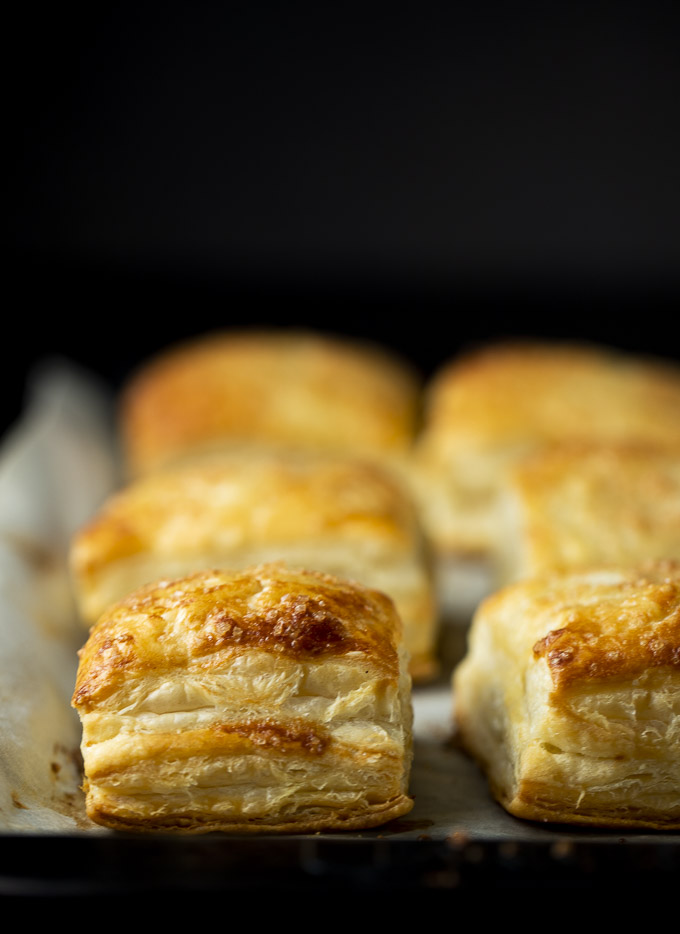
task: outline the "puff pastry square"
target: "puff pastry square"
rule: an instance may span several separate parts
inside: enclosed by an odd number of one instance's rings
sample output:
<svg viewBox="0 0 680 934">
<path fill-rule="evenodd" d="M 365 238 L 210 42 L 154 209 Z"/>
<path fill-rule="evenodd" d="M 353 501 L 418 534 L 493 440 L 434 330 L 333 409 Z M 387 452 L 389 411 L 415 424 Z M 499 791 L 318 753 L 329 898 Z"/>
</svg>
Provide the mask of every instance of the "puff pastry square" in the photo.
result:
<svg viewBox="0 0 680 934">
<path fill-rule="evenodd" d="M 271 565 L 240 571 L 200 572 L 187 578 L 148 585 L 109 610 L 93 629 L 81 655 L 73 702 L 82 720 L 87 813 L 93 821 L 114 829 L 141 831 L 204 832 L 308 832 L 372 827 L 409 812 L 413 804 L 408 792 L 412 742 L 410 686 L 401 640 L 400 622 L 392 602 L 382 594 L 328 575 Z"/>
<path fill-rule="evenodd" d="M 651 558 L 680 558 L 680 445 L 674 448 L 649 444 L 574 443 L 549 446 L 522 461 L 509 475 L 503 506 L 503 534 L 498 537 L 497 571 L 503 584 L 556 569 L 610 563 L 625 565 Z"/>
<path fill-rule="evenodd" d="M 616 828 L 680 829 L 680 563 L 653 562 L 633 569 L 599 568 L 549 575 L 512 585 L 489 597 L 479 609 L 472 624 L 468 654 L 453 675 L 455 716 L 462 743 L 485 769 L 494 795 L 511 814 L 525 819 Z"/>
<path fill-rule="evenodd" d="M 297 452 L 227 454 L 209 462 L 190 463 L 141 478 L 117 493 L 75 537 L 71 549 L 72 578 L 83 622 L 90 625 L 112 604 L 145 583 L 165 577 L 177 577 L 209 567 L 241 568 L 277 560 L 358 580 L 373 589 L 385 591 L 394 601 L 403 624 L 412 675 L 421 680 L 436 673 L 437 607 L 418 512 L 407 487 L 379 465 L 354 458 Z"/>
<path fill-rule="evenodd" d="M 505 486 L 509 470 L 528 454 L 545 445 L 564 441 L 641 442 L 662 445 L 680 443 L 680 369 L 669 361 L 649 359 L 602 346 L 538 341 L 512 341 L 489 345 L 463 354 L 441 367 L 426 389 L 424 424 L 413 458 L 412 476 L 428 531 L 438 555 L 489 555 L 497 548 L 499 498 Z"/>
<path fill-rule="evenodd" d="M 282 446 L 370 453 L 379 458 L 398 459 L 409 450 L 415 434 L 421 383 L 408 363 L 379 346 L 347 338 L 308 331 L 274 330 L 219 331 L 166 349 L 140 367 L 124 388 L 121 401 L 120 421 L 125 465 L 129 476 L 138 476 L 180 460 L 242 445 Z"/>
</svg>

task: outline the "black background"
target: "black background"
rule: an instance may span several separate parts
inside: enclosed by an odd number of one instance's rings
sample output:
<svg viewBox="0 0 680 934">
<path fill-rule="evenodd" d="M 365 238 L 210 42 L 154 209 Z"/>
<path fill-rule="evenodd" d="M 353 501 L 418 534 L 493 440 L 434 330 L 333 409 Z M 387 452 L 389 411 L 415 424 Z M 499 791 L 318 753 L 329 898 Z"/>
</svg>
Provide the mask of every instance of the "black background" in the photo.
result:
<svg viewBox="0 0 680 934">
<path fill-rule="evenodd" d="M 56 353 L 75 359 L 117 386 L 137 363 L 168 342 L 211 328 L 258 324 L 306 325 L 377 339 L 410 357 L 426 374 L 465 345 L 514 333 L 589 339 L 678 358 L 676 326 L 680 294 L 680 3 L 489 3 L 398 6 L 280 3 L 140 4 L 23 6 L 5 18 L 7 200 L 4 424 L 20 410 L 25 375 L 37 359 Z"/>
</svg>

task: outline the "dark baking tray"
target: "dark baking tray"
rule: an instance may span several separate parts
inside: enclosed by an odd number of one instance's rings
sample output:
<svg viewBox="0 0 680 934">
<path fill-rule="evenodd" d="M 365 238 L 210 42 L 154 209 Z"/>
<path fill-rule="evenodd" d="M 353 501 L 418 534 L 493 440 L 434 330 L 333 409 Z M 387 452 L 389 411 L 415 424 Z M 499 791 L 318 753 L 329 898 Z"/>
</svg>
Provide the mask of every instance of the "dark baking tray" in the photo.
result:
<svg viewBox="0 0 680 934">
<path fill-rule="evenodd" d="M 587 834 L 577 842 L 561 838 L 559 834 L 548 833 L 544 842 L 483 841 L 393 841 L 381 839 L 254 838 L 137 836 L 63 836 L 3 835 L 0 839 L 0 896 L 65 898 L 81 896 L 206 894 L 250 890 L 318 893 L 346 889 L 369 894 L 384 891 L 449 893 L 486 892 L 511 888 L 567 888 L 603 891 L 625 885 L 627 879 L 637 887 L 678 877 L 680 870 L 680 848 L 677 843 L 613 835 L 607 840 Z"/>
</svg>

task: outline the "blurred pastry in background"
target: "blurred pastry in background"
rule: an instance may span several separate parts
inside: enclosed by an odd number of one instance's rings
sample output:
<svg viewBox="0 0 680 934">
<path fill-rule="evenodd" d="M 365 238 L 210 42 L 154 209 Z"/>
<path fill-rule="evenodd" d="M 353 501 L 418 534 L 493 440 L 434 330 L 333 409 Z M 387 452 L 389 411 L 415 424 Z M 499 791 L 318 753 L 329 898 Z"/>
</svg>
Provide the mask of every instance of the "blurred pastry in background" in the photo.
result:
<svg viewBox="0 0 680 934">
<path fill-rule="evenodd" d="M 120 423 L 124 462 L 128 477 L 139 476 L 190 457 L 243 446 L 305 447 L 320 450 L 346 451 L 388 459 L 401 457 L 410 449 L 417 427 L 420 399 L 420 379 L 410 365 L 381 346 L 328 334 L 283 329 L 279 330 L 224 331 L 208 334 L 166 349 L 144 364 L 129 380 L 122 394 Z"/>
<path fill-rule="evenodd" d="M 606 563 L 633 564 L 649 558 L 680 558 L 680 444 L 675 447 L 636 443 L 574 443 L 549 446 L 529 456 L 511 471 L 503 495 L 501 533 L 498 537 L 497 572 L 501 585 L 553 570 Z"/>
<path fill-rule="evenodd" d="M 393 603 L 381 593 L 329 576 L 272 565 L 237 571 L 206 572 L 144 588 L 112 607 L 93 628 L 81 654 L 73 701 L 81 719 L 87 814 L 93 821 L 116 830 L 176 832 L 297 833 L 374 827 L 406 813 L 414 806 L 408 790 L 412 753 L 412 706 L 400 622 Z"/>
<path fill-rule="evenodd" d="M 426 529 L 437 557 L 439 589 L 446 604 L 452 599 L 445 582 L 460 564 L 477 569 L 481 589 L 493 590 L 497 583 L 491 561 L 505 528 L 499 518 L 499 506 L 509 473 L 520 460 L 545 445 L 564 441 L 641 442 L 668 445 L 680 445 L 680 368 L 671 363 L 590 344 L 516 340 L 492 344 L 463 353 L 441 368 L 426 387 L 422 430 L 412 460 L 412 478 Z"/>
<path fill-rule="evenodd" d="M 275 560 L 356 580 L 391 596 L 403 621 L 406 646 L 411 658 L 411 672 L 418 681 L 436 674 L 437 611 L 427 552 L 418 515 L 409 490 L 390 472 L 375 464 L 351 457 L 303 452 L 259 452 L 225 454 L 206 462 L 188 463 L 138 479 L 113 495 L 73 540 L 70 557 L 73 582 L 82 619 L 89 626 L 111 605 L 143 584 L 210 568 L 240 568 Z"/>
<path fill-rule="evenodd" d="M 534 820 L 617 828 L 680 829 L 680 562 L 661 561 L 630 567 L 603 566 L 542 575 L 501 589 L 481 604 L 471 625 L 468 654 L 455 671 L 453 686 L 456 725 L 462 744 L 483 767 L 495 797 L 514 816 Z"/>
</svg>

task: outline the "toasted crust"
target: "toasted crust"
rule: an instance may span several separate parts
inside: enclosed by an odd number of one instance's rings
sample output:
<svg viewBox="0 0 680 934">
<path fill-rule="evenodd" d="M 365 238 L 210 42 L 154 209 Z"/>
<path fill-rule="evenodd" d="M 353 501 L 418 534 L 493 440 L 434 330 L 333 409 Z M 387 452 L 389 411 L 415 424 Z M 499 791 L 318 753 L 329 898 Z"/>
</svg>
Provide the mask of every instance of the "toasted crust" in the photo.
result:
<svg viewBox="0 0 680 934">
<path fill-rule="evenodd" d="M 505 526 L 499 540 L 499 564 L 504 582 L 541 574 L 553 569 L 612 563 L 623 565 L 636 563 L 649 558 L 680 558 L 680 448 L 643 444 L 571 443 L 550 446 L 525 459 L 509 475 L 504 512 Z"/>
<path fill-rule="evenodd" d="M 109 611 L 92 630 L 81 656 L 73 703 L 82 718 L 88 814 L 92 819 L 113 828 L 143 830 L 281 832 L 369 827 L 405 813 L 413 806 L 407 792 L 411 753 L 410 685 L 402 646 L 400 621 L 391 600 L 378 592 L 320 573 L 265 565 L 240 572 L 202 572 L 186 578 L 147 586 Z"/>
<path fill-rule="evenodd" d="M 208 567 L 240 568 L 268 560 L 278 559 L 351 578 L 391 594 L 404 624 L 406 644 L 420 675 L 435 669 L 436 608 L 419 519 L 408 491 L 385 468 L 354 458 L 300 453 L 225 456 L 209 463 L 189 464 L 140 479 L 112 497 L 74 539 L 71 551 L 72 575 L 83 621 L 91 625 L 110 605 L 150 580 L 187 574 Z"/>
<path fill-rule="evenodd" d="M 288 570 L 281 564 L 240 571 L 201 571 L 181 579 L 154 583 L 139 589 L 111 608 L 94 627 L 82 652 L 73 703 L 79 708 L 102 702 L 120 685 L 150 672 L 162 671 L 177 664 L 196 665 L 204 670 L 252 648 L 300 659 L 360 652 L 366 656 L 365 663 L 378 667 L 392 677 L 398 673 L 398 660 L 395 631 L 401 636 L 401 624 L 391 601 L 384 595 L 319 572 Z"/>
<path fill-rule="evenodd" d="M 680 445 L 680 369 L 668 362 L 640 357 L 604 347 L 577 344 L 525 341 L 494 344 L 465 354 L 445 365 L 435 376 L 428 388 L 424 425 L 414 460 L 414 480 L 430 535 L 439 552 L 488 552 L 497 545 L 497 501 L 510 469 L 524 457 L 545 444 L 570 441 L 607 443 L 640 442 L 667 445 Z"/>
<path fill-rule="evenodd" d="M 483 764 L 494 793 L 511 814 L 528 819 L 616 827 L 676 829 L 680 826 L 680 563 L 665 560 L 626 569 L 607 567 L 547 575 L 506 587 L 482 603 L 473 623 L 468 654 L 453 676 L 456 719 L 464 746 Z"/>
<path fill-rule="evenodd" d="M 272 455 L 222 457 L 217 461 L 186 465 L 135 481 L 110 498 L 95 517 L 77 533 L 72 546 L 72 564 L 79 577 L 92 575 L 115 560 L 150 550 L 172 554 L 206 551 L 223 545 L 225 554 L 243 548 L 310 539 L 318 543 L 340 541 L 386 543 L 388 548 L 410 551 L 419 536 L 418 516 L 410 498 L 393 477 L 373 464 L 353 459 L 281 453 Z"/>
<path fill-rule="evenodd" d="M 476 439 L 490 443 L 531 441 L 558 441 L 595 438 L 599 440 L 646 440 L 658 443 L 677 442 L 679 433 L 680 371 L 670 362 L 636 356 L 602 346 L 534 341 L 510 341 L 484 347 L 447 363 L 433 380 L 428 393 L 428 432 L 446 432 L 462 440 Z"/>
<path fill-rule="evenodd" d="M 419 382 L 409 366 L 381 348 L 345 339 L 301 331 L 222 331 L 170 348 L 143 366 L 124 389 L 121 407 L 121 429 L 128 473 L 135 477 L 182 458 L 244 443 L 372 452 L 378 455 L 401 455 L 410 448 L 416 428 Z"/>
</svg>

